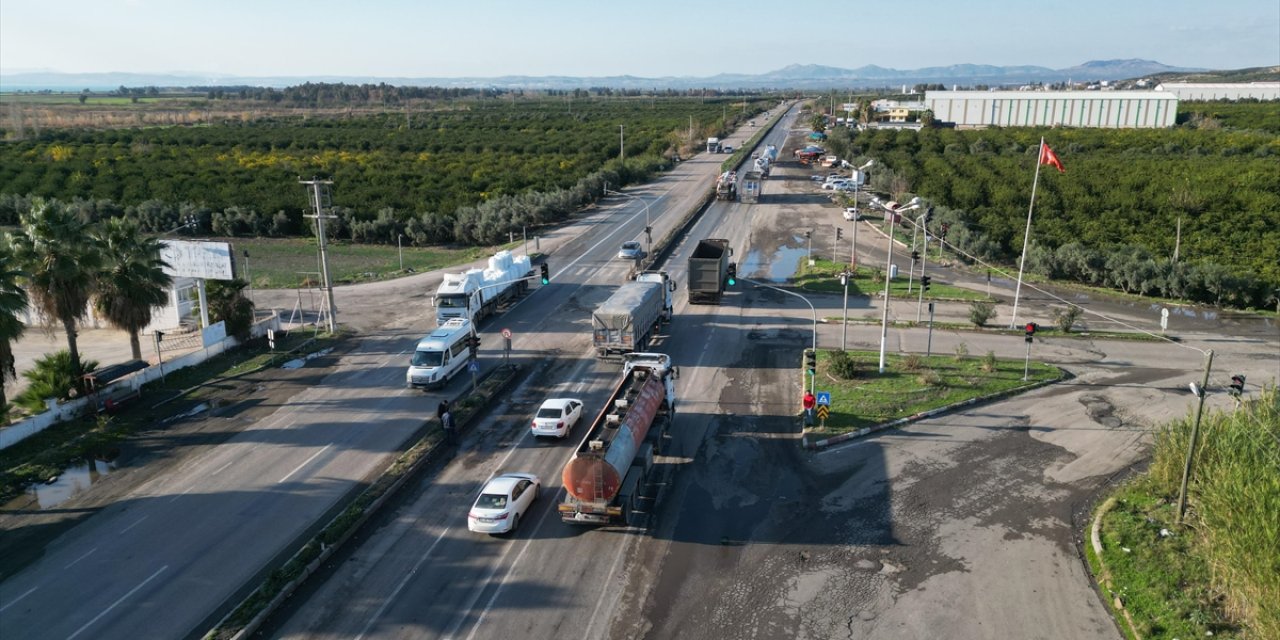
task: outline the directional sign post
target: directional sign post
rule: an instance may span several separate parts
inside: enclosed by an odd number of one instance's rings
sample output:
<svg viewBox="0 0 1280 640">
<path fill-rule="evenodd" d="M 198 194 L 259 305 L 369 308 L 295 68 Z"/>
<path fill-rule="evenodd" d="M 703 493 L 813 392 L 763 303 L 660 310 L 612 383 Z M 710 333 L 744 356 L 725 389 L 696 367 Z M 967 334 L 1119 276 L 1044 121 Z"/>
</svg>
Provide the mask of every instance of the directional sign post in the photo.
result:
<svg viewBox="0 0 1280 640">
<path fill-rule="evenodd" d="M 508 362 L 511 349 L 512 337 L 512 332 L 507 328 L 503 328 L 500 333 L 504 339 L 504 364 Z"/>
<path fill-rule="evenodd" d="M 825 421 L 829 414 L 829 410 L 831 402 L 831 396 L 829 391 L 819 391 L 816 393 L 817 411 L 817 415 L 820 421 L 820 426 L 825 428 Z"/>
<path fill-rule="evenodd" d="M 471 375 L 473 389 L 472 390 L 474 394 L 477 390 L 477 382 L 476 375 L 479 371 L 480 367 L 477 361 L 473 359 L 468 365 L 468 369 Z"/>
<path fill-rule="evenodd" d="M 1161 319 L 1160 323 L 1162 335 L 1167 328 L 1168 324 L 1169 310 L 1166 308 L 1161 308 Z"/>
</svg>

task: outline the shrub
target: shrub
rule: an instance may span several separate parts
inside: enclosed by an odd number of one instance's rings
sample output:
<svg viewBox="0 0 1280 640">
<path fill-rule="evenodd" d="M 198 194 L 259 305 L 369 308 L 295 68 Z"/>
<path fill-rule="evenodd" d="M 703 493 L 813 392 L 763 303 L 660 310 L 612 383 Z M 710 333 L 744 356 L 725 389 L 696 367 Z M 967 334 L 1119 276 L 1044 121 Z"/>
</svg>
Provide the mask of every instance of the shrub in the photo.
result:
<svg viewBox="0 0 1280 640">
<path fill-rule="evenodd" d="M 938 387 L 943 386 L 943 380 L 939 373 L 932 369 L 924 369 L 917 377 L 917 382 L 923 386 L 932 387 Z"/>
<path fill-rule="evenodd" d="M 1054 318 L 1055 323 L 1060 330 L 1065 333 L 1069 333 L 1076 322 L 1082 313 L 1082 308 L 1073 305 L 1059 310 L 1055 311 Z"/>
<path fill-rule="evenodd" d="M 991 373 L 995 372 L 997 368 L 997 359 L 993 351 L 989 350 L 983 358 L 981 368 L 984 372 Z"/>
<path fill-rule="evenodd" d="M 969 354 L 968 348 L 966 343 L 961 342 L 954 347 L 955 359 L 956 361 L 960 361 L 967 357 Z"/>
<path fill-rule="evenodd" d="M 46 410 L 45 399 L 50 398 L 66 400 L 71 398 L 71 391 L 76 388 L 75 372 L 69 350 L 62 350 L 37 359 L 33 368 L 21 374 L 29 381 L 28 387 L 14 399 L 14 404 L 22 407 L 33 413 L 40 413 Z M 98 368 L 98 362 L 81 358 L 81 370 L 87 373 Z"/>
<path fill-rule="evenodd" d="M 924 366 L 923 359 L 917 354 L 909 354 L 903 358 L 902 363 L 904 370 L 911 371 L 920 371 Z"/>
<path fill-rule="evenodd" d="M 834 375 L 842 379 L 852 379 L 858 377 L 858 371 L 856 361 L 849 357 L 847 353 L 843 351 L 832 351 L 830 354 L 830 369 Z"/>
<path fill-rule="evenodd" d="M 996 315 L 994 304 L 989 302 L 981 301 L 976 301 L 969 304 L 969 318 L 971 323 L 980 328 Z"/>
</svg>

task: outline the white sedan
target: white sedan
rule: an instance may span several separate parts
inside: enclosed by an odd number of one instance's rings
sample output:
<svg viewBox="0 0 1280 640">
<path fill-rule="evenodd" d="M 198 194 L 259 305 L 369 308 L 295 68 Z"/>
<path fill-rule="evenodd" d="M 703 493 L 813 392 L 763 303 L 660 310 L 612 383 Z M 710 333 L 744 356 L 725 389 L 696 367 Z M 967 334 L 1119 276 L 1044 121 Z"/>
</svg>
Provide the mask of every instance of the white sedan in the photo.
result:
<svg viewBox="0 0 1280 640">
<path fill-rule="evenodd" d="M 843 213 L 843 218 L 847 221 L 856 221 L 860 219 L 860 215 L 859 211 L 857 207 L 846 207 Z"/>
<path fill-rule="evenodd" d="M 560 398 L 545 400 L 531 422 L 531 431 L 534 436 L 552 436 L 562 438 L 566 436 L 580 420 L 583 412 L 583 404 L 581 400 L 569 398 Z"/>
<path fill-rule="evenodd" d="M 538 496 L 540 485 L 540 479 L 535 475 L 527 473 L 506 473 L 492 478 L 485 484 L 468 515 L 468 528 L 471 532 L 494 534 L 514 532 L 518 527 L 521 519 L 527 512 Z"/>
</svg>

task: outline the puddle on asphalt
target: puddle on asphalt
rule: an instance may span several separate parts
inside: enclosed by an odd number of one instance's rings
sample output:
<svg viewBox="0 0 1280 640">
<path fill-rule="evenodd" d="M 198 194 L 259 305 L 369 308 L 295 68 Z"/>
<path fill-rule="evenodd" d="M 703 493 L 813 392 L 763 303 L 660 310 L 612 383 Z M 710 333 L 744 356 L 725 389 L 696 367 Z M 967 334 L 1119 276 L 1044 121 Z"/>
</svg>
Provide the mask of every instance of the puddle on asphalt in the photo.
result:
<svg viewBox="0 0 1280 640">
<path fill-rule="evenodd" d="M 24 495 L 4 506 L 5 510 L 30 509 L 51 509 L 88 489 L 95 483 L 100 481 L 118 468 L 116 460 L 118 453 L 113 451 L 108 460 L 93 458 L 69 466 L 51 482 L 37 484 L 28 488 Z"/>
<path fill-rule="evenodd" d="M 808 254 L 807 246 L 793 247 L 784 246 L 775 251 L 766 261 L 761 252 L 754 250 L 750 251 L 743 260 L 739 262 L 740 271 L 753 277 L 762 279 L 775 283 L 786 282 L 795 275 L 800 263 Z"/>
</svg>

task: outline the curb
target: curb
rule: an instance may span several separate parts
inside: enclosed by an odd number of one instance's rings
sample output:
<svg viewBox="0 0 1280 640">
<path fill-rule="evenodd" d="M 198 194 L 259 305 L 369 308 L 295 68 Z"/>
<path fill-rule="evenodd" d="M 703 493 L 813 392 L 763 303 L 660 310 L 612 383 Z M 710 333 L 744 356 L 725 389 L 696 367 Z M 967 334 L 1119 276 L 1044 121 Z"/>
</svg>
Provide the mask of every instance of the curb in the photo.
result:
<svg viewBox="0 0 1280 640">
<path fill-rule="evenodd" d="M 347 516 L 348 509 L 372 491 L 379 489 L 375 479 L 367 489 L 346 502 L 345 506 L 335 504 L 336 514 L 303 541 L 288 559 L 267 573 L 258 585 L 237 603 L 216 625 L 201 636 L 206 639 L 227 638 L 238 640 L 249 637 L 312 575 L 363 527 L 404 485 L 424 468 L 439 458 L 445 449 L 438 440 L 433 440 L 434 430 L 429 430 L 397 457 L 378 477 L 384 478 L 408 457 L 417 456 L 403 473 L 362 509 L 360 514 L 332 544 L 326 544 L 319 539 L 330 526 Z M 274 573 L 294 562 L 298 562 L 316 547 L 320 553 L 304 565 L 298 575 L 280 587 L 279 591 L 248 621 L 233 633 L 223 625 L 257 594 L 269 588 Z M 495 395 L 504 391 L 519 378 L 520 369 L 519 365 L 501 365 L 512 369 L 512 375 L 503 385 L 493 391 Z M 458 427 L 461 434 L 485 411 L 483 407 L 469 415 Z M 453 405 L 472 393 L 468 391 L 450 401 Z M 424 429 L 435 420 L 427 419 L 422 423 Z M 493 375 L 500 367 L 490 370 L 486 378 Z"/>
<path fill-rule="evenodd" d="M 1067 378 L 1069 374 L 1059 367 L 1059 376 L 1053 379 L 1018 387 L 1004 391 L 974 398 L 922 412 L 877 425 L 862 428 L 855 431 L 815 441 L 810 441 L 810 435 L 806 433 L 802 435 L 802 445 L 805 449 L 817 450 L 874 433 L 932 417 L 960 408 L 1000 399 L 1059 382 Z"/>
<path fill-rule="evenodd" d="M 1103 518 L 1117 503 L 1117 498 L 1113 495 L 1106 500 L 1096 512 L 1090 530 L 1090 542 L 1100 570 L 1099 575 L 1095 576 L 1096 582 L 1099 588 L 1110 590 L 1111 579 L 1102 554 L 1103 549 L 1100 532 Z M 1142 640 L 1143 636 L 1139 634 L 1132 618 L 1121 600 L 1117 597 L 1108 604 L 1113 613 L 1118 612 L 1124 619 L 1131 637 Z M 1104 596 L 1103 601 L 1107 602 Z"/>
</svg>

